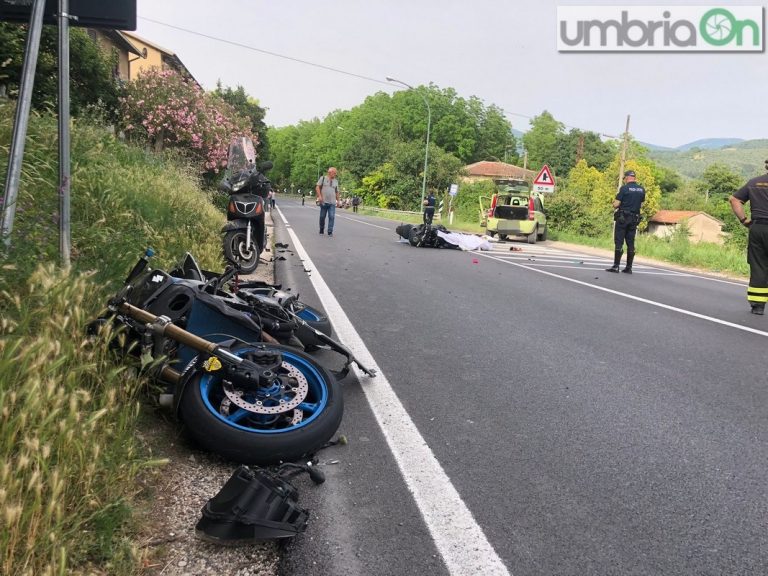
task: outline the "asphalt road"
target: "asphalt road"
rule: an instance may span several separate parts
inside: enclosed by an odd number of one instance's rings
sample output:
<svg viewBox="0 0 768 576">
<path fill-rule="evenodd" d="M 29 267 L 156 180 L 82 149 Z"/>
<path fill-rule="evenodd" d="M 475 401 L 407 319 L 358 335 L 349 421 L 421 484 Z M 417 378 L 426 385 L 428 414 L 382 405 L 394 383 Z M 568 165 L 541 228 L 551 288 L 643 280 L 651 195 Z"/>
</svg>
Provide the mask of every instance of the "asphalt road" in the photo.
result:
<svg viewBox="0 0 768 576">
<path fill-rule="evenodd" d="M 281 198 L 275 218 L 277 241 L 288 243 L 276 276 L 310 303 L 325 305 L 345 340 L 358 336 L 383 374 L 375 379 L 349 377 L 343 382 L 346 408 L 341 430 L 351 442 L 320 453 L 329 480 L 321 487 L 302 485 L 301 502 L 313 511 L 310 529 L 288 546 L 281 572 L 298 575 L 512 574 L 517 575 L 727 575 L 768 574 L 768 398 L 766 364 L 768 318 L 750 315 L 742 283 L 636 264 L 634 275 L 607 274 L 608 259 L 559 249 L 551 243 L 500 242 L 490 254 L 416 248 L 397 240 L 394 222 L 338 211 L 334 238 L 317 234 L 318 208 Z M 343 312 L 337 321 L 337 305 L 317 295 L 313 283 L 322 278 Z M 390 388 L 404 412 L 378 403 L 377 394 Z"/>
</svg>

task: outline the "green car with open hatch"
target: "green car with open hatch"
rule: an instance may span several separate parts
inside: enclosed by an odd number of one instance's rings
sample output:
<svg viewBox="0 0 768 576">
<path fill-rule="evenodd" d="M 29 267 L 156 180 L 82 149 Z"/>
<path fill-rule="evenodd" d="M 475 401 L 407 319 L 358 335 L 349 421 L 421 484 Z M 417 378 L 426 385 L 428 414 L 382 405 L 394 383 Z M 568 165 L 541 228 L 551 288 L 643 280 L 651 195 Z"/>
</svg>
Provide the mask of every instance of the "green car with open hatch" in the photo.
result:
<svg viewBox="0 0 768 576">
<path fill-rule="evenodd" d="M 493 237 L 497 235 L 501 240 L 505 240 L 510 236 L 525 237 L 529 243 L 533 244 L 538 240 L 547 240 L 547 220 L 544 208 L 544 201 L 543 194 L 530 191 L 528 184 L 523 180 L 495 180 L 496 192 L 491 196 L 479 196 L 481 226 L 485 227 L 489 236 Z"/>
</svg>

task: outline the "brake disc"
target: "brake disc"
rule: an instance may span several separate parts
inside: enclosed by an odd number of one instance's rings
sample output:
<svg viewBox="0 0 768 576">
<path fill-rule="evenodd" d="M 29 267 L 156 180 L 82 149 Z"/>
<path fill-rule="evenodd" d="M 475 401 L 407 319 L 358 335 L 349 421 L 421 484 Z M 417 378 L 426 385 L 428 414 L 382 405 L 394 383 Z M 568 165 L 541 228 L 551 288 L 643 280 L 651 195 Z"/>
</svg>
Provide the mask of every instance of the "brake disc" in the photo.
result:
<svg viewBox="0 0 768 576">
<path fill-rule="evenodd" d="M 308 393 L 308 383 L 306 377 L 294 366 L 283 361 L 282 368 L 288 374 L 282 373 L 280 377 L 280 391 L 275 394 L 267 395 L 252 402 L 245 399 L 243 391 L 234 388 L 232 384 L 226 381 L 222 384 L 226 398 L 222 403 L 221 408 L 224 409 L 224 403 L 228 400 L 233 404 L 250 412 L 261 414 L 280 414 L 294 409 L 303 402 Z M 301 409 L 294 412 L 302 413 Z M 227 406 L 227 414 L 230 406 Z M 294 418 L 298 417 L 295 413 Z"/>
</svg>

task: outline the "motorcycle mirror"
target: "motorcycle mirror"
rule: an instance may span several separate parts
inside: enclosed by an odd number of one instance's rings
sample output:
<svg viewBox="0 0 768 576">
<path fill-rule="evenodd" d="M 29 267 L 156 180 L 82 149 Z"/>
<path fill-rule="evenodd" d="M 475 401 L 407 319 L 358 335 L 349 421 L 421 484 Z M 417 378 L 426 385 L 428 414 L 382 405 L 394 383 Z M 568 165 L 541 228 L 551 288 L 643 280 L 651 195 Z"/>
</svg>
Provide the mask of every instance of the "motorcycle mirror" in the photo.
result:
<svg viewBox="0 0 768 576">
<path fill-rule="evenodd" d="M 259 170 L 263 172 L 269 170 L 273 168 L 273 162 L 268 160 L 267 161 L 261 162 L 259 165 Z"/>
</svg>

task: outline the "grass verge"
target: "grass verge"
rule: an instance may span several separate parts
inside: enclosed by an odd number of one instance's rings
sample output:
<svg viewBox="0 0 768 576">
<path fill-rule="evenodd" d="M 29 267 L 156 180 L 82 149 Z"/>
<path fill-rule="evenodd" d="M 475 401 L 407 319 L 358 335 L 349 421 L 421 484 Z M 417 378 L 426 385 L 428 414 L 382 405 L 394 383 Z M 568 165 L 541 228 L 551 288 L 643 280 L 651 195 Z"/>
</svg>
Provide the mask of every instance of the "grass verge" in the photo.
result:
<svg viewBox="0 0 768 576">
<path fill-rule="evenodd" d="M 196 178 L 181 159 L 161 158 L 119 141 L 104 127 L 76 119 L 72 134 L 72 268 L 66 272 L 58 267 L 57 120 L 50 115 L 31 115 L 11 245 L 0 262 L 0 573 L 9 575 L 100 574 L 137 574 L 142 557 L 133 540 L 132 509 L 139 472 L 153 463 L 136 442 L 136 426 L 141 409 L 140 392 L 146 383 L 110 358 L 103 343 L 86 339 L 86 324 L 97 316 L 132 264 L 148 245 L 156 248 L 159 266 L 173 262 L 186 250 L 192 250 L 204 268 L 220 268 L 220 230 L 225 218 L 201 189 Z M 5 179 L 14 106 L 0 101 L 0 179 Z"/>
</svg>

